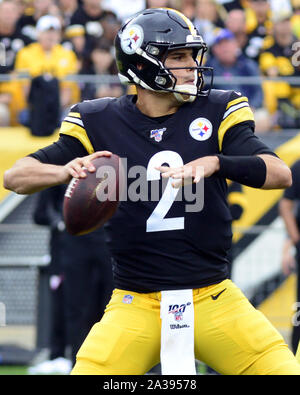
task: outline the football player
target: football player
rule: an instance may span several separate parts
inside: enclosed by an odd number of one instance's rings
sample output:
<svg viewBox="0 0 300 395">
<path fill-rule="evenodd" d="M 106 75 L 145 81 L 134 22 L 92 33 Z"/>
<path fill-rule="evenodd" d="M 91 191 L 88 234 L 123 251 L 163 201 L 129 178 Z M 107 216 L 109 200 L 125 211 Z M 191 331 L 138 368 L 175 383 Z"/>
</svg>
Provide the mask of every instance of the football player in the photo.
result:
<svg viewBox="0 0 300 395">
<path fill-rule="evenodd" d="M 249 303 L 247 299 L 228 277 L 227 253 L 231 243 L 231 217 L 226 198 L 226 178 L 251 187 L 268 189 L 289 187 L 291 183 L 290 169 L 266 146 L 254 134 L 254 120 L 247 98 L 238 92 L 207 89 L 203 74 L 211 75 L 211 70 L 202 66 L 203 57 L 207 47 L 190 21 L 180 12 L 170 9 L 148 9 L 131 18 L 120 30 L 115 40 L 116 58 L 121 82 L 136 85 L 137 95 L 92 100 L 75 105 L 62 123 L 59 141 L 20 160 L 5 173 L 4 184 L 6 188 L 22 194 L 28 194 L 56 184 L 69 182 L 72 177 L 84 178 L 87 172 L 95 171 L 92 161 L 95 157 L 110 156 L 112 152 L 127 160 L 128 170 L 135 166 L 143 166 L 145 180 L 149 185 L 157 182 L 168 181 L 159 199 L 124 199 L 108 227 L 113 263 L 115 289 L 102 319 L 92 329 L 78 352 L 73 374 L 144 374 L 161 360 L 163 374 L 195 374 L 195 357 L 222 374 L 300 374 L 300 366 L 281 336 L 265 317 Z M 196 210 L 188 210 L 185 195 L 178 199 L 179 192 L 204 183 L 203 204 Z M 136 179 L 128 177 L 128 190 Z"/>
</svg>

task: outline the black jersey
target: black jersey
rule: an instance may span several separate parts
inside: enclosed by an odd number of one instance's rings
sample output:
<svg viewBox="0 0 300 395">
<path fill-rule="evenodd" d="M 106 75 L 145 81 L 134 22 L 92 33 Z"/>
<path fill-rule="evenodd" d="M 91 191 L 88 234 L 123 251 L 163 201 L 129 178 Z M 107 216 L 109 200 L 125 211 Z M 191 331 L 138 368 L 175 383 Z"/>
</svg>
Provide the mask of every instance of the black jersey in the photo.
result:
<svg viewBox="0 0 300 395">
<path fill-rule="evenodd" d="M 177 167 L 203 156 L 214 155 L 221 152 L 228 155 L 251 155 L 270 152 L 267 147 L 258 140 L 251 129 L 254 125 L 253 116 L 246 97 L 232 91 L 212 90 L 208 97 L 199 97 L 192 103 L 182 105 L 174 115 L 165 118 L 153 119 L 146 116 L 139 111 L 134 102 L 136 96 L 124 96 L 120 98 L 106 98 L 83 102 L 73 107 L 62 123 L 60 132 L 62 137 L 71 136 L 84 147 L 87 153 L 102 150 L 108 150 L 126 159 L 129 192 L 136 184 L 138 175 L 149 187 L 146 198 L 134 199 L 128 195 L 127 200 L 121 202 L 118 211 L 109 222 L 107 229 L 114 262 L 115 285 L 119 288 L 140 292 L 149 292 L 162 290 L 203 287 L 221 281 L 227 277 L 228 271 L 227 252 L 231 244 L 231 217 L 226 198 L 227 189 L 226 180 L 215 175 L 204 179 L 204 188 L 199 192 L 203 198 L 202 206 L 195 211 L 189 209 L 195 203 L 186 197 L 184 191 L 188 186 L 174 191 L 169 183 L 156 199 L 152 199 L 151 188 L 155 183 L 161 183 L 159 171 L 154 167 L 166 164 L 172 167 Z"/>
</svg>

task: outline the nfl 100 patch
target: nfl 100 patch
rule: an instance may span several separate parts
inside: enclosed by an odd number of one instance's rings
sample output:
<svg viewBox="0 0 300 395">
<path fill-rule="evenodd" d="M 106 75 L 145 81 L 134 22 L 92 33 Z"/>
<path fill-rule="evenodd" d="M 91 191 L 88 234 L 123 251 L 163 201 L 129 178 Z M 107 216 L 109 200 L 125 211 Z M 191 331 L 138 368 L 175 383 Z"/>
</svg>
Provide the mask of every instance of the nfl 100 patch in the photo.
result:
<svg viewBox="0 0 300 395">
<path fill-rule="evenodd" d="M 133 296 L 129 294 L 128 294 L 124 296 L 122 300 L 123 303 L 127 304 L 131 304 L 133 300 Z"/>
</svg>

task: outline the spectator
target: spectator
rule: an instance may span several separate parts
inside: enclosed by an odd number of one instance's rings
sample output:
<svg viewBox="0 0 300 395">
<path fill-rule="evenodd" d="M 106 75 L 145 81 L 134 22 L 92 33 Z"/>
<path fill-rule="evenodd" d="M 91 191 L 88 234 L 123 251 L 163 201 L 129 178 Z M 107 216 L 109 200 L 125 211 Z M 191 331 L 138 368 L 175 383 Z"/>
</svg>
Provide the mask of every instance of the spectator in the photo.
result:
<svg viewBox="0 0 300 395">
<path fill-rule="evenodd" d="M 114 41 L 115 37 L 116 37 L 117 33 L 121 26 L 120 22 L 114 14 L 107 14 L 101 21 L 101 22 L 103 29 L 103 34 L 101 38 L 104 42 L 104 39 L 110 47 L 113 52 Z"/>
<path fill-rule="evenodd" d="M 86 34 L 98 38 L 102 36 L 103 32 L 103 28 L 101 22 L 103 18 L 109 14 L 114 14 L 110 11 L 107 11 L 103 9 L 101 0 L 82 0 L 82 2 L 77 9 L 71 18 L 70 24 L 81 25 L 85 27 Z"/>
<path fill-rule="evenodd" d="M 293 9 L 293 14 L 291 18 L 292 29 L 295 36 L 299 39 L 300 39 L 300 0 L 294 0 L 292 1 Z"/>
<path fill-rule="evenodd" d="M 214 68 L 214 74 L 217 76 L 221 76 L 226 78 L 230 78 L 236 76 L 259 76 L 259 70 L 255 62 L 245 57 L 241 52 L 237 41 L 233 33 L 227 29 L 219 29 L 216 33 L 212 49 L 212 53 L 210 58 L 208 58 L 206 65 Z M 258 87 L 239 83 L 235 84 L 231 82 L 229 84 L 234 91 L 239 91 L 244 95 L 248 97 L 251 107 L 256 108 L 260 108 L 262 105 L 262 90 Z M 219 89 L 229 89 L 227 85 L 222 84 L 222 88 L 219 85 Z"/>
<path fill-rule="evenodd" d="M 191 20 L 194 20 L 195 16 L 196 9 L 195 0 L 182 0 L 181 3 L 181 10 L 179 10 Z"/>
<path fill-rule="evenodd" d="M 85 35 L 85 28 L 81 25 L 71 25 L 66 28 L 64 36 L 65 40 L 63 43 L 63 46 L 68 49 L 70 49 L 76 54 L 78 61 L 78 70 L 82 69 L 84 63 L 90 56 L 92 50 L 94 46 L 94 40 L 89 36 Z"/>
<path fill-rule="evenodd" d="M 19 28 L 23 34 L 27 36 L 33 40 L 37 39 L 36 25 L 38 20 L 44 15 L 51 14 L 54 9 L 56 10 L 54 0 L 34 0 L 32 9 L 29 11 L 32 11 L 21 15 L 17 23 L 18 30 Z"/>
<path fill-rule="evenodd" d="M 211 57 L 207 61 L 206 66 L 213 67 L 215 76 L 222 77 L 224 81 L 228 80 L 232 77 L 260 77 L 260 72 L 258 66 L 253 60 L 249 59 L 242 54 L 237 42 L 232 32 L 226 29 L 219 29 L 216 33 L 212 49 Z M 220 89 L 232 89 L 239 92 L 248 97 L 250 106 L 252 107 L 254 114 L 255 118 L 257 110 L 260 118 L 261 117 L 263 102 L 263 93 L 260 85 L 248 85 L 244 83 L 237 83 L 230 81 L 228 81 L 228 85 L 224 84 L 220 85 L 216 84 L 214 85 Z M 269 128 L 269 124 L 265 124 L 268 118 L 266 113 L 264 119 L 257 122 L 256 129 L 257 132 L 264 132 Z"/>
<path fill-rule="evenodd" d="M 222 5 L 227 12 L 229 12 L 233 10 L 239 9 L 243 9 L 244 7 L 245 2 L 242 0 L 216 0 L 218 4 Z"/>
<path fill-rule="evenodd" d="M 100 41 L 96 48 L 92 51 L 90 59 L 90 63 L 85 65 L 85 67 L 81 70 L 81 74 L 102 75 L 116 75 L 117 71 L 113 56 L 110 47 Z M 104 97 L 112 96 L 117 97 L 121 96 L 124 92 L 119 82 L 116 83 L 104 84 L 86 83 L 82 85 L 81 90 L 82 96 L 82 100 L 88 100 L 97 98 Z"/>
<path fill-rule="evenodd" d="M 247 32 L 249 39 L 249 51 L 246 55 L 257 61 L 265 39 L 267 35 L 271 33 L 272 29 L 271 13 L 269 0 L 250 0 L 246 3 L 249 4 L 245 7 L 246 15 L 246 22 Z"/>
<path fill-rule="evenodd" d="M 37 224 L 49 226 L 51 230 L 50 250 L 51 260 L 49 269 L 51 300 L 50 322 L 52 323 L 50 334 L 50 359 L 30 369 L 31 373 L 51 373 L 56 372 L 60 369 L 60 373 L 68 373 L 75 361 L 76 353 L 93 324 L 100 320 L 104 312 L 105 307 L 112 293 L 113 285 L 110 255 L 105 240 L 105 234 L 103 228 L 83 236 L 71 236 L 65 229 L 63 218 L 63 202 L 66 186 L 62 185 L 40 192 L 34 214 L 34 220 Z M 66 346 L 71 346 L 72 365 L 66 359 Z"/>
<path fill-rule="evenodd" d="M 74 52 L 66 49 L 60 44 L 61 38 L 61 25 L 59 19 L 51 15 L 47 15 L 40 18 L 37 24 L 38 42 L 33 43 L 18 52 L 16 60 L 15 70 L 19 72 L 27 72 L 32 78 L 44 75 L 49 75 L 60 80 L 71 74 L 75 74 L 78 70 L 78 66 L 76 56 Z M 79 88 L 74 82 L 64 81 L 60 81 L 60 104 L 62 113 L 69 108 L 72 103 L 79 99 Z M 30 84 L 28 81 L 23 84 L 25 98 L 28 99 Z"/>
<path fill-rule="evenodd" d="M 245 56 L 256 59 L 257 54 L 257 47 L 255 44 L 255 40 L 250 40 L 247 33 L 246 20 L 246 15 L 245 10 L 241 9 L 234 9 L 229 11 L 226 17 L 225 22 L 225 27 L 233 33 L 238 43 L 239 47 Z"/>
<path fill-rule="evenodd" d="M 146 0 L 146 8 L 157 8 L 166 7 L 170 7 L 170 5 L 171 5 L 169 0 Z"/>
<path fill-rule="evenodd" d="M 63 22 L 63 26 L 64 28 L 68 27 L 71 23 L 71 19 L 78 7 L 78 0 L 58 0 L 58 6 L 61 13 L 61 15 Z"/>
<path fill-rule="evenodd" d="M 196 9 L 195 18 L 193 22 L 199 33 L 201 35 L 208 46 L 211 46 L 214 40 L 214 31 L 216 27 L 224 27 L 223 17 L 224 19 L 226 14 L 223 14 L 224 10 L 222 6 L 218 5 L 215 0 L 196 0 Z"/>
<path fill-rule="evenodd" d="M 10 1 L 5 0 L 0 3 L 0 40 L 1 50 L 3 47 L 5 51 L 3 64 L 0 64 L 0 74 L 8 74 L 12 72 L 14 68 L 15 59 L 16 55 L 19 50 L 32 42 L 29 38 L 21 33 L 18 29 L 16 25 L 20 12 L 18 5 Z M 24 106 L 24 102 L 19 94 L 18 83 L 15 81 L 9 81 L 5 82 L 0 82 L 0 126 L 17 125 L 17 111 Z"/>
<path fill-rule="evenodd" d="M 274 21 L 272 40 L 273 44 L 262 52 L 259 58 L 259 66 L 264 75 L 271 77 L 277 77 L 294 76 L 300 73 L 292 63 L 292 58 L 293 52 L 292 48 L 293 44 L 297 39 L 293 34 L 290 19 L 291 15 L 283 12 L 273 15 L 273 23 Z M 300 104 L 300 91 L 297 85 L 288 83 L 283 81 L 265 81 L 263 85 L 267 107 L 270 113 L 274 115 L 274 125 L 279 128 L 296 128 L 300 126 L 300 118 L 299 114 Z"/>
<path fill-rule="evenodd" d="M 136 13 L 146 8 L 146 0 L 134 0 L 136 1 L 128 0 L 103 0 L 102 4 L 104 9 L 112 11 L 117 17 L 119 21 L 123 23 L 127 20 L 126 19 L 130 17 Z"/>
</svg>

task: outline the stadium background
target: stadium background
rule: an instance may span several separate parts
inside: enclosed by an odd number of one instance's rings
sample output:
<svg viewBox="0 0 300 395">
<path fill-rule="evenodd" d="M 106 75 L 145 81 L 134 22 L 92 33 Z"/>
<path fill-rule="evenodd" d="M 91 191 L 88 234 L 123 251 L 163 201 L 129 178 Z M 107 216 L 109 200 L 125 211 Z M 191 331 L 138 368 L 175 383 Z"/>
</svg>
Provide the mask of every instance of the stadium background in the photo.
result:
<svg viewBox="0 0 300 395">
<path fill-rule="evenodd" d="M 210 46 L 207 63 L 218 56 L 213 49 L 218 43 L 231 40 L 228 30 L 245 44 L 238 47 L 241 53 L 257 65 L 256 72 L 249 73 L 249 68 L 235 68 L 236 64 L 222 68 L 221 58 L 218 64 L 215 82 L 219 88 L 242 90 L 251 87 L 253 92 L 262 91 L 262 102 L 252 107 L 258 124 L 257 134 L 290 166 L 300 158 L 300 103 L 299 56 L 297 51 L 300 46 L 300 1 L 254 0 L 244 1 L 232 0 L 176 0 L 172 1 L 100 0 L 1 0 L 0 5 L 0 20 L 12 12 L 1 7 L 12 2 L 18 13 L 13 31 L 14 40 L 8 40 L 9 36 L 0 26 L 0 49 L 6 51 L 6 57 L 1 56 L 0 77 L 0 178 L 16 160 L 58 139 L 58 128 L 46 136 L 36 134 L 24 121 L 29 106 L 24 93 L 24 86 L 30 86 L 30 81 L 39 74 L 52 74 L 60 80 L 60 94 L 66 85 L 69 90 L 68 101 L 62 102 L 61 115 L 77 100 L 123 94 L 123 89 L 119 85 L 113 60 L 113 37 L 119 25 L 130 15 L 146 7 L 170 6 L 183 12 L 192 19 Z M 49 262 L 48 242 L 49 229 L 33 224 L 32 215 L 36 196 L 20 196 L 4 190 L 1 182 L 0 192 L 0 374 L 26 372 L 26 365 L 37 352 L 47 348 L 47 310 L 48 306 L 47 280 L 43 270 Z M 278 203 L 283 191 L 263 191 L 245 187 L 242 192 L 229 195 L 230 200 L 236 199 L 243 208 L 242 217 L 234 222 L 233 279 L 255 306 L 265 313 L 290 344 L 291 320 L 294 313 L 296 273 L 286 276 L 282 273 L 281 262 L 283 243 L 286 237 L 283 223 L 278 214 Z M 61 42 L 65 51 L 71 51 L 75 64 L 62 72 L 59 68 L 53 72 L 44 65 L 37 71 L 30 66 L 38 63 L 33 51 L 27 53 L 23 51 L 38 42 L 36 23 L 42 15 L 54 15 L 59 18 L 63 26 Z M 288 21 L 290 27 L 291 41 L 284 47 L 276 44 L 276 27 Z M 96 7 L 95 17 L 85 20 L 83 7 Z M 24 364 L 24 370 L 6 370 L 5 365 Z M 243 29 L 239 23 L 242 15 L 246 20 Z M 229 14 L 236 23 L 228 23 Z M 30 62 L 25 63 L 29 53 Z"/>
</svg>

